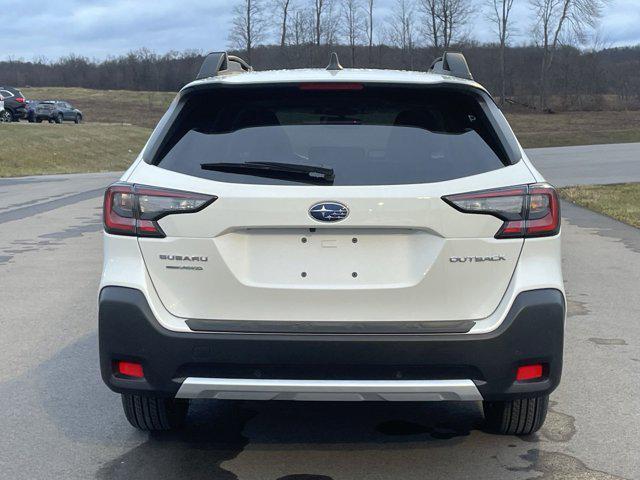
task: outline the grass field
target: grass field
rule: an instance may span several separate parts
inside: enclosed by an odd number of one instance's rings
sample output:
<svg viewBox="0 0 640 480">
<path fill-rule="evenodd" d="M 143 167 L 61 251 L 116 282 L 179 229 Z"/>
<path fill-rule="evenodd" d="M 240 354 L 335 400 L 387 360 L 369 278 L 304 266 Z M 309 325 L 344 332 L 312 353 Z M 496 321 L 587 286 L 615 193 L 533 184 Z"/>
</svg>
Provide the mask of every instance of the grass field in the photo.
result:
<svg viewBox="0 0 640 480">
<path fill-rule="evenodd" d="M 171 92 L 146 92 L 102 90 L 75 88 L 22 88 L 23 92 L 28 99 L 60 99 L 69 101 L 83 111 L 85 121 L 84 125 L 12 125 L 0 124 L 0 176 L 12 176 L 51 173 L 115 170 L 124 169 L 137 154 L 155 125 L 175 95 Z M 524 148 L 610 143 L 640 142 L 640 111 L 603 111 L 599 112 L 570 112 L 548 115 L 529 113 L 513 113 L 506 115 Z"/>
<path fill-rule="evenodd" d="M 110 125 L 97 123 L 89 123 L 77 125 L 71 123 L 60 125 L 48 124 L 0 124 L 0 168 L 0 177 L 41 174 L 114 171 L 124 170 L 131 164 L 145 143 L 150 133 L 149 129 L 137 126 Z"/>
<path fill-rule="evenodd" d="M 561 146 L 617 143 L 640 142 L 640 111 L 593 111 L 589 112 L 567 112 L 552 114 L 506 114 L 513 129 L 524 148 L 550 147 Z"/>
<path fill-rule="evenodd" d="M 602 185 L 569 187 L 560 189 L 560 195 L 564 198 L 589 209 L 596 211 L 614 218 L 630 225 L 640 228 L 640 183 L 630 183 L 626 184 Z"/>
<path fill-rule="evenodd" d="M 79 88 L 51 88 L 26 88 L 20 89 L 27 99 L 45 100 L 50 99 L 59 99 L 71 102 L 74 106 L 82 111 L 86 122 L 126 123 L 150 128 L 154 127 L 176 94 L 169 92 L 150 92 L 102 90 L 95 90 Z"/>
</svg>

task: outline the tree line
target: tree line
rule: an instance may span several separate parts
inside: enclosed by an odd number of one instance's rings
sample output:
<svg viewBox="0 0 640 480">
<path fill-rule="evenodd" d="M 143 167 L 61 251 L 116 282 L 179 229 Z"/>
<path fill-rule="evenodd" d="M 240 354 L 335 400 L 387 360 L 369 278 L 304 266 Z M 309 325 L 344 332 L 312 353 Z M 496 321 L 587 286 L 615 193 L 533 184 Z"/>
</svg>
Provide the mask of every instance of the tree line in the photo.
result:
<svg viewBox="0 0 640 480">
<path fill-rule="evenodd" d="M 604 95 L 615 95 L 617 105 L 627 108 L 640 106 L 640 47 L 610 48 L 584 48 L 585 43 L 597 26 L 602 0 L 397 0 L 389 15 L 378 14 L 378 0 L 236 0 L 229 40 L 233 52 L 246 58 L 258 70 L 284 68 L 324 67 L 331 51 L 337 51 L 345 67 L 427 70 L 434 59 L 445 50 L 463 51 L 477 80 L 487 87 L 500 102 L 520 103 L 537 110 L 606 108 Z M 71 56 L 53 61 L 0 61 L 0 84 L 43 86 L 74 86 L 103 89 L 149 90 L 175 91 L 194 78 L 204 57 L 197 51 L 175 52 L 159 55 L 145 48 L 121 56 L 95 61 L 79 56 Z M 512 45 L 514 31 L 511 14 L 514 4 L 527 1 L 531 7 L 531 45 Z M 471 23 L 482 10 L 495 27 L 495 42 L 480 44 L 470 33 Z"/>
<path fill-rule="evenodd" d="M 533 41 L 542 51 L 537 78 L 538 105 L 544 109 L 548 106 L 549 77 L 559 49 L 568 45 L 583 45 L 596 30 L 603 6 L 609 0 L 394 0 L 390 13 L 380 19 L 376 14 L 377 0 L 236 0 L 233 9 L 233 21 L 230 37 L 232 46 L 245 52 L 250 64 L 257 44 L 278 42 L 282 50 L 288 46 L 345 44 L 349 47 L 350 66 L 356 67 L 356 48 L 365 44 L 368 50 L 367 63 L 372 64 L 374 43 L 385 44 L 400 49 L 404 63 L 413 68 L 414 51 L 419 48 L 448 49 L 453 45 L 473 42 L 470 23 L 483 14 L 492 25 L 499 54 L 499 98 L 504 102 L 507 94 L 506 50 L 515 31 L 512 14 L 515 3 L 528 3 L 531 12 L 528 29 Z"/>
</svg>

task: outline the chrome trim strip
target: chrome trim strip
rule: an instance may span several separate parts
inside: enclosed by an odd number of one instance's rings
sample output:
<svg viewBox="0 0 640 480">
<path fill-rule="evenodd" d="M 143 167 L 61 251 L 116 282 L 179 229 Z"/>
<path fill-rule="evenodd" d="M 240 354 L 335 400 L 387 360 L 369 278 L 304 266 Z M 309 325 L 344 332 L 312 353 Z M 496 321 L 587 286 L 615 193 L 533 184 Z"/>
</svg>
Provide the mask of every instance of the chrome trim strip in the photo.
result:
<svg viewBox="0 0 640 480">
<path fill-rule="evenodd" d="M 176 398 L 202 399 L 267 400 L 330 401 L 479 401 L 484 399 L 471 379 L 447 380 L 303 380 L 241 379 L 187 377 L 176 394 Z"/>
</svg>

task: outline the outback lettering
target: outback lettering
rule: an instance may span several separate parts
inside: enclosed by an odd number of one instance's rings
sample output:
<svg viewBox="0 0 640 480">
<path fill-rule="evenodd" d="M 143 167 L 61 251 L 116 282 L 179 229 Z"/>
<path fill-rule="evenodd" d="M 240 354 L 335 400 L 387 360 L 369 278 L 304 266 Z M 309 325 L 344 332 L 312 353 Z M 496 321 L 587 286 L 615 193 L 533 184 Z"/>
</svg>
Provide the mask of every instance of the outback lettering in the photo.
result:
<svg viewBox="0 0 640 480">
<path fill-rule="evenodd" d="M 477 263 L 482 262 L 489 262 L 506 261 L 505 257 L 501 255 L 495 255 L 491 256 L 474 256 L 458 257 L 454 256 L 449 258 L 450 263 L 463 263 L 467 262 L 471 263 L 473 262 Z"/>
</svg>

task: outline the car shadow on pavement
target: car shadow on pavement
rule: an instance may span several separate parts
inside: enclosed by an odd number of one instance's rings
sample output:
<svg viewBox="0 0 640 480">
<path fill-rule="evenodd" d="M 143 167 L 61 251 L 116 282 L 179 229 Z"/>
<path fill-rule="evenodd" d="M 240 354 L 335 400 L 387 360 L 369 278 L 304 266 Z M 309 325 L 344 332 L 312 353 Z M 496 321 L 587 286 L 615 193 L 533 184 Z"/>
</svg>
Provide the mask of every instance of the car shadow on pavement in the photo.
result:
<svg viewBox="0 0 640 480">
<path fill-rule="evenodd" d="M 193 401 L 185 429 L 177 432 L 150 434 L 138 432 L 127 424 L 118 397 L 102 384 L 98 368 L 97 337 L 94 333 L 61 350 L 58 354 L 20 379 L 21 385 L 3 402 L 32 397 L 21 409 L 25 412 L 44 412 L 43 420 L 23 423 L 15 441 L 28 443 L 30 438 L 51 434 L 59 437 L 57 455 L 77 455 L 77 451 L 89 452 L 93 458 L 81 459 L 100 480 L 112 479 L 151 478 L 155 480 L 179 478 L 200 479 L 254 478 L 298 480 L 331 479 L 331 464 L 357 472 L 376 462 L 399 464 L 415 463 L 415 471 L 404 478 L 423 478 L 424 469 L 441 469 L 443 473 L 457 471 L 456 459 L 463 455 L 475 455 L 477 464 L 472 468 L 486 468 L 488 473 L 505 472 L 506 465 L 526 468 L 530 463 L 519 460 L 518 456 L 534 446 L 510 437 L 497 437 L 480 432 L 483 419 L 480 404 L 463 402 L 399 404 L 392 403 L 240 402 Z M 261 473 L 241 475 L 235 469 L 258 468 Z M 509 454 L 498 463 L 496 453 L 509 449 Z M 45 457 L 32 461 L 46 468 Z M 25 395 L 32 388 L 38 395 Z"/>
<path fill-rule="evenodd" d="M 186 428 L 179 432 L 149 435 L 148 441 L 106 464 L 98 473 L 98 479 L 126 479 L 144 473 L 141 478 L 167 479 L 181 477 L 192 479 L 222 479 L 238 478 L 220 465 L 235 458 L 251 443 L 251 447 L 266 452 L 274 448 L 279 452 L 274 458 L 287 458 L 289 453 L 302 450 L 322 451 L 329 463 L 333 454 L 349 450 L 378 450 L 403 449 L 405 444 L 421 443 L 426 447 L 442 447 L 460 444 L 472 429 L 480 427 L 483 418 L 476 404 L 405 404 L 399 405 L 359 403 L 231 402 L 198 401 L 193 403 Z M 293 473 L 282 477 L 264 477 L 292 480 L 320 480 L 322 475 Z M 299 471 L 305 466 L 297 465 L 294 456 L 288 468 L 294 472 Z"/>
</svg>

